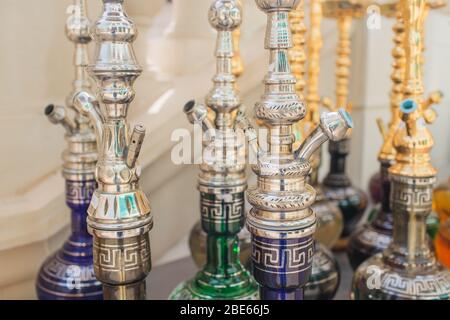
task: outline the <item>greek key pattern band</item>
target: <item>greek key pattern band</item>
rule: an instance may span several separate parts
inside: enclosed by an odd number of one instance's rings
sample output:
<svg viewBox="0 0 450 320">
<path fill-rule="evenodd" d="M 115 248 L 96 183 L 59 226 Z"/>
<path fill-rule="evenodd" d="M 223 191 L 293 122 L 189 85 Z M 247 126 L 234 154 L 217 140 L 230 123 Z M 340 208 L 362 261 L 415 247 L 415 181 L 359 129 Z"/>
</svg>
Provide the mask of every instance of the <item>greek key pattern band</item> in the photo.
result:
<svg viewBox="0 0 450 320">
<path fill-rule="evenodd" d="M 421 278 L 407 279 L 396 274 L 389 273 L 382 278 L 382 287 L 401 296 L 409 297 L 413 296 L 428 297 L 426 296 L 434 297 L 438 294 L 444 296 L 442 297 L 447 297 L 450 291 L 450 279 L 444 276 L 439 278 L 431 277 L 428 280 L 425 276 L 422 280 Z"/>
<path fill-rule="evenodd" d="M 228 221 L 231 222 L 236 221 L 240 221 L 244 216 L 244 210 L 245 206 L 244 197 L 244 192 L 236 194 L 228 194 L 227 196 L 228 198 L 221 199 L 217 199 L 215 195 L 201 193 L 201 212 L 203 220 L 210 220 L 220 222 Z"/>
<path fill-rule="evenodd" d="M 150 262 L 150 245 L 148 239 L 139 239 L 141 240 L 127 244 L 108 244 L 97 241 L 94 242 L 94 262 L 95 266 L 100 268 L 105 272 L 122 272 L 142 269 L 142 265 Z"/>
<path fill-rule="evenodd" d="M 282 240 L 270 243 L 253 238 L 252 257 L 254 267 L 265 272 L 278 274 L 299 273 L 311 268 L 312 261 L 314 253 L 314 243 L 311 237 L 299 242 L 286 243 Z"/>
<path fill-rule="evenodd" d="M 97 186 L 96 180 L 79 182 L 75 181 L 70 181 L 66 180 L 66 201 L 70 203 L 81 205 L 85 204 L 89 205 L 93 194 Z"/>
<path fill-rule="evenodd" d="M 426 185 L 402 184 L 404 183 L 393 182 L 391 189 L 391 206 L 393 211 L 395 212 L 399 210 L 408 211 L 422 212 L 426 214 L 430 212 L 432 205 L 432 188 Z M 430 184 L 433 184 L 434 178 L 430 179 Z"/>
<path fill-rule="evenodd" d="M 86 266 L 81 266 L 75 265 L 71 266 L 65 261 L 63 261 L 59 256 L 53 260 L 49 264 L 44 266 L 43 273 L 44 276 L 49 276 L 64 282 L 65 281 L 70 278 L 75 277 L 81 282 L 84 283 L 84 282 L 97 281 L 94 272 L 92 265 Z"/>
</svg>

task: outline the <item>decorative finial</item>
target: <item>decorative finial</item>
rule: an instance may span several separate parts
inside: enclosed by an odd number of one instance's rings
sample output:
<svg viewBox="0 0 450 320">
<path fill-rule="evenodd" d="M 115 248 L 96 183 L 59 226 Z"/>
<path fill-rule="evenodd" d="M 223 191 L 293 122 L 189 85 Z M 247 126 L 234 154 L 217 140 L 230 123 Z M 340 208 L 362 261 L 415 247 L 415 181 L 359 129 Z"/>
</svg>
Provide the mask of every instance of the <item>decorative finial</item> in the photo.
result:
<svg viewBox="0 0 450 320">
<path fill-rule="evenodd" d="M 240 26 L 242 21 L 240 5 L 233 0 L 224 0 L 220 1 L 215 1 L 211 7 L 209 13 L 209 23 L 218 31 L 216 49 L 217 72 L 213 79 L 214 85 L 206 99 L 207 105 L 216 113 L 216 124 L 218 128 L 231 125 L 223 122 L 231 122 L 231 113 L 240 106 L 241 102 L 235 87 L 235 77 L 232 72 L 232 59 L 234 55 L 232 35 L 232 31 L 236 30 Z"/>
</svg>

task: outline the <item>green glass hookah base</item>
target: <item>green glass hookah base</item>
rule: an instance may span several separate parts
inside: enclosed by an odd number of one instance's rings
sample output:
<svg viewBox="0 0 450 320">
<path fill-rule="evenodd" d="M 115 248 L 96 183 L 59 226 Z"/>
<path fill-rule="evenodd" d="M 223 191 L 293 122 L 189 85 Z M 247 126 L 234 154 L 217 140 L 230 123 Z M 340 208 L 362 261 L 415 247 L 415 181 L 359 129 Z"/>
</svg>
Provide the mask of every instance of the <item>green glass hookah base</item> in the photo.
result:
<svg viewBox="0 0 450 320">
<path fill-rule="evenodd" d="M 194 279 L 182 283 L 175 288 L 168 298 L 171 300 L 259 300 L 259 289 L 257 284 L 253 279 L 248 272 L 244 271 L 241 275 L 241 281 L 237 282 L 231 282 L 226 278 L 221 279 L 207 274 L 205 271 L 200 271 Z"/>
</svg>

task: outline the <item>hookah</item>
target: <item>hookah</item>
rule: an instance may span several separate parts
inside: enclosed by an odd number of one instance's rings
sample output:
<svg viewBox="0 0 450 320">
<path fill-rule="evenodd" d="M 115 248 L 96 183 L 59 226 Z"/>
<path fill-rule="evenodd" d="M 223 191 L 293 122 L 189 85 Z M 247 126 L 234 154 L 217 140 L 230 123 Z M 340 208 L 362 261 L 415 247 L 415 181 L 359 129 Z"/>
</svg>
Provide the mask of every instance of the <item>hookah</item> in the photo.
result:
<svg viewBox="0 0 450 320">
<path fill-rule="evenodd" d="M 315 200 L 315 190 L 305 182 L 311 169 L 309 159 L 327 139 L 336 140 L 342 139 L 353 125 L 350 116 L 343 110 L 322 115 L 319 124 L 305 140 L 300 147 L 294 151 L 293 146 L 295 139 L 292 126 L 305 116 L 307 110 L 295 91 L 296 80 L 290 70 L 288 51 L 292 46 L 291 32 L 288 17 L 290 11 L 298 6 L 300 1 L 256 0 L 258 7 L 267 14 L 268 21 L 264 47 L 270 51 L 269 71 L 265 78 L 265 92 L 261 99 L 255 106 L 255 116 L 268 129 L 267 134 L 268 148 L 265 152 L 258 144 L 255 130 L 248 125 L 244 128 L 252 150 L 258 155 L 257 164 L 253 165 L 253 170 L 257 176 L 257 185 L 248 189 L 247 196 L 252 208 L 247 217 L 247 227 L 252 235 L 252 266 L 253 274 L 260 287 L 260 299 L 265 300 L 303 300 L 303 288 L 310 278 L 314 249 L 314 241 L 313 237 L 316 227 L 316 217 L 311 207 Z"/>
<path fill-rule="evenodd" d="M 319 93 L 320 55 L 323 41 L 321 33 L 322 5 L 320 0 L 310 0 L 310 27 L 307 41 L 305 36 L 306 28 L 304 21 L 304 4 L 302 0 L 297 8 L 289 14 L 293 39 L 293 47 L 289 52 L 292 71 L 297 80 L 296 91 L 300 98 L 303 99 L 305 88 L 307 88 L 306 101 L 308 107 L 305 118 L 294 125 L 294 130 L 297 135 L 297 143 L 301 143 L 303 137 L 307 136 L 320 122 L 319 108 L 321 99 Z M 316 201 L 311 207 L 315 213 L 318 221 L 315 236 L 315 253 L 313 258 L 311 276 L 304 289 L 304 300 L 329 300 L 333 298 L 338 288 L 340 281 L 340 274 L 337 262 L 329 249 L 338 240 L 343 228 L 343 221 L 342 214 L 336 202 L 326 199 L 318 182 L 318 172 L 321 161 L 321 147 L 312 155 L 310 160 L 311 166 L 311 171 L 308 178 L 308 182 L 317 191 Z M 306 55 L 305 46 L 308 48 L 308 67 L 305 71 Z M 308 77 L 305 82 L 305 75 L 307 70 Z"/>
<path fill-rule="evenodd" d="M 101 283 L 95 278 L 92 257 L 92 237 L 88 234 L 86 223 L 87 209 L 96 185 L 94 174 L 97 160 L 97 151 L 96 138 L 87 118 L 76 112 L 72 118 L 68 113 L 68 109 L 74 110 L 71 100 L 72 92 L 67 101 L 67 108 L 60 106 L 50 105 L 46 107 L 45 114 L 53 124 L 62 124 L 66 132 L 67 149 L 63 154 L 63 175 L 65 179 L 66 197 L 66 202 L 71 211 L 71 235 L 61 249 L 47 259 L 43 264 L 39 272 L 36 283 L 37 296 L 41 300 L 99 300 L 103 298 Z M 81 90 L 90 91 L 90 84 L 85 70 L 88 63 L 87 47 L 91 39 L 89 33 L 89 21 L 87 17 L 85 0 L 73 0 L 74 14 L 68 18 L 66 26 L 66 35 L 75 45 L 74 61 L 75 69 L 75 78 L 73 85 L 73 92 Z"/>
<path fill-rule="evenodd" d="M 146 288 L 145 279 L 151 269 L 151 258 L 149 232 L 153 226 L 153 222 L 148 199 L 139 186 L 139 180 L 141 169 L 137 161 L 145 134 L 145 128 L 139 125 L 135 126 L 130 137 L 129 126 L 126 119 L 129 106 L 135 95 L 133 88 L 134 81 L 141 73 L 141 68 L 137 62 L 132 45 L 137 35 L 137 30 L 124 11 L 123 0 L 103 0 L 103 14 L 94 27 L 92 34 L 97 44 L 96 51 L 97 59 L 94 65 L 89 66 L 88 70 L 91 76 L 96 79 L 99 88 L 97 94 L 99 101 L 90 93 L 82 90 L 75 94 L 73 98 L 75 108 L 81 113 L 89 117 L 95 130 L 100 152 L 96 169 L 97 188 L 94 193 L 88 211 L 88 231 L 93 235 L 94 247 L 93 255 L 95 275 L 103 284 L 104 298 L 108 300 L 143 300 L 146 296 Z"/>
<path fill-rule="evenodd" d="M 437 116 L 423 97 L 422 68 L 422 53 L 423 39 L 421 35 L 424 27 L 426 8 L 426 0 L 405 0 L 401 2 L 405 27 L 406 76 L 403 99 L 400 107 L 402 123 L 397 129 L 393 139 L 393 144 L 396 151 L 396 162 L 388 170 L 389 178 L 391 182 L 390 203 L 394 219 L 393 239 L 388 248 L 363 262 L 355 273 L 353 280 L 351 298 L 363 300 L 370 299 L 374 300 L 389 299 L 415 300 L 450 299 L 450 271 L 440 265 L 428 243 L 426 231 L 426 219 L 432 208 L 433 187 L 436 180 L 436 170 L 431 164 L 430 152 L 434 144 L 433 138 L 426 125 L 432 123 Z"/>
<path fill-rule="evenodd" d="M 351 181 L 346 172 L 346 159 L 350 151 L 350 139 L 347 138 L 337 142 L 332 141 L 329 143 L 328 150 L 330 154 L 330 170 L 322 184 L 324 194 L 327 199 L 337 201 L 343 215 L 344 223 L 344 228 L 341 237 L 333 247 L 337 250 L 343 250 L 347 245 L 349 235 L 354 231 L 359 221 L 362 217 L 367 206 L 368 200 L 366 194 L 361 190 L 353 186 Z M 351 62 L 350 58 L 351 50 L 350 29 L 354 18 L 360 18 L 364 13 L 366 2 L 362 1 L 348 0 L 324 0 L 323 5 L 323 12 L 325 17 L 336 19 L 337 23 L 339 36 L 337 48 L 336 73 L 336 104 L 332 103 L 331 99 L 327 98 L 322 99 L 323 105 L 329 110 L 334 111 L 341 107 L 346 108 L 350 114 L 352 107 L 348 100 L 349 88 L 349 79 Z"/>
<path fill-rule="evenodd" d="M 381 204 L 382 200 L 382 187 L 383 181 L 382 177 L 381 172 L 376 172 L 370 179 L 368 188 L 371 199 L 373 205 L 377 205 Z M 395 1 L 382 2 L 381 4 L 377 4 L 380 8 L 381 13 L 388 18 L 396 18 L 398 10 L 397 8 L 400 0 L 393 0 Z M 439 9 L 445 6 L 447 4 L 442 0 L 427 0 L 427 12 L 431 9 Z M 386 130 L 381 120 L 377 120 L 378 125 L 384 139 Z M 432 231 L 431 230 L 433 227 L 432 223 L 433 215 L 430 215 L 429 220 L 431 220 L 426 222 L 429 226 L 429 234 L 432 235 Z M 373 219 L 374 216 L 376 216 L 379 209 L 377 207 L 374 211 L 370 212 L 369 216 L 369 220 Z M 401 32 L 403 31 L 396 31 L 394 26 L 394 33 Z M 424 15 L 427 17 L 427 14 Z"/>
<path fill-rule="evenodd" d="M 388 169 L 394 164 L 396 152 L 393 145 L 394 136 L 401 122 L 399 108 L 403 98 L 406 63 L 405 48 L 404 49 L 405 37 L 405 28 L 400 3 L 398 2 L 391 5 L 383 5 L 381 12 L 388 17 L 396 17 L 396 22 L 393 27 L 394 34 L 394 49 L 392 50 L 393 62 L 393 70 L 391 77 L 393 85 L 390 96 L 391 112 L 391 121 L 387 132 L 381 119 L 377 120 L 378 126 L 383 137 L 384 141 L 378 156 L 378 160 L 380 163 L 379 179 L 382 183 L 379 193 L 381 196 L 381 207 L 373 210 L 372 214 L 374 218 L 352 234 L 350 238 L 347 250 L 348 255 L 351 266 L 355 269 L 364 261 L 377 253 L 381 252 L 387 248 L 392 240 L 393 224 L 393 216 L 389 201 L 390 191 L 390 184 L 388 174 Z M 441 101 L 442 95 L 440 92 L 433 92 L 429 96 L 425 103 L 425 109 L 427 109 L 433 104 L 437 104 Z M 372 182 L 376 179 L 372 178 Z"/>
<path fill-rule="evenodd" d="M 202 268 L 206 262 L 207 234 L 203 231 L 200 219 L 192 228 L 189 237 L 189 244 L 191 255 L 197 267 Z M 240 42 L 241 30 L 239 25 L 232 32 L 233 56 L 231 60 L 231 71 L 235 78 L 239 78 L 244 72 L 244 65 L 240 50 Z M 238 233 L 240 252 L 239 258 L 242 264 L 248 269 L 251 259 L 251 254 L 250 250 L 251 244 L 251 236 L 246 228 L 244 228 Z M 208 110 L 208 117 L 212 123 L 215 119 L 214 111 L 210 107 Z M 242 8 L 241 2 L 240 0 L 236 0 L 238 6 Z"/>
<path fill-rule="evenodd" d="M 209 23 L 218 31 L 216 51 L 217 72 L 213 79 L 214 86 L 206 98 L 206 106 L 197 105 L 193 100 L 186 104 L 184 110 L 191 124 L 200 124 L 203 129 L 203 160 L 198 180 L 198 189 L 200 193 L 201 226 L 207 237 L 206 263 L 194 278 L 180 284 L 170 295 L 171 300 L 207 300 L 211 299 L 254 300 L 258 299 L 258 288 L 250 273 L 244 268 L 239 259 L 239 247 L 238 234 L 245 225 L 245 191 L 247 187 L 245 172 L 245 138 L 243 144 L 239 143 L 237 130 L 246 120 L 239 116 L 242 122 L 236 121 L 235 111 L 242 105 L 235 84 L 235 77 L 232 73 L 233 44 L 232 33 L 241 23 L 241 5 L 233 0 L 215 0 L 209 11 Z M 215 116 L 214 124 L 208 116 L 208 109 L 213 109 Z M 208 141 L 207 136 L 213 141 Z"/>
<path fill-rule="evenodd" d="M 319 108 L 321 101 L 319 93 L 320 55 L 323 41 L 321 33 L 322 9 L 322 0 L 311 0 L 310 5 L 311 9 L 310 16 L 311 23 L 308 41 L 308 67 L 307 90 L 306 98 L 308 109 L 305 119 L 300 123 L 304 123 L 303 127 L 304 137 L 308 134 L 307 128 L 312 128 L 320 122 L 320 115 Z M 328 200 L 324 195 L 322 188 L 318 182 L 318 173 L 321 162 L 322 152 L 322 147 L 312 156 L 312 170 L 310 176 L 310 182 L 317 191 L 316 201 L 312 206 L 317 215 L 319 220 L 319 224 L 316 236 L 320 243 L 324 245 L 328 248 L 332 248 L 341 235 L 343 228 L 343 217 L 337 202 Z"/>
</svg>

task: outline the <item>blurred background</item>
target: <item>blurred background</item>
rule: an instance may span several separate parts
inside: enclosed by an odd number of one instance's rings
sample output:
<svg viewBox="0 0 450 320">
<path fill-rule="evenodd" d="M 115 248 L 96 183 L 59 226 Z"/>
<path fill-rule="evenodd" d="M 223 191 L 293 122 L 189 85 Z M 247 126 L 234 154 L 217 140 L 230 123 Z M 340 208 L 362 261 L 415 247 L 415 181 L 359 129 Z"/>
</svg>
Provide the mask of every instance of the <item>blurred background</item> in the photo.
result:
<svg viewBox="0 0 450 320">
<path fill-rule="evenodd" d="M 0 89 L 0 299 L 35 299 L 34 281 L 40 265 L 49 254 L 59 248 L 69 232 L 69 211 L 64 202 L 64 183 L 61 173 L 61 154 L 65 146 L 63 130 L 50 124 L 44 115 L 44 107 L 49 103 L 63 104 L 71 88 L 73 45 L 66 38 L 64 29 L 70 0 L 0 0 Z M 206 18 L 211 0 L 127 0 L 126 5 L 128 14 L 137 24 L 140 33 L 135 45 L 137 56 L 145 71 L 135 84 L 136 98 L 130 110 L 129 122 L 145 124 L 148 133 L 140 159 L 143 170 L 141 185 L 151 200 L 155 223 L 151 236 L 154 265 L 159 266 L 188 255 L 187 234 L 199 216 L 196 182 L 197 169 L 194 165 L 176 166 L 171 162 L 171 134 L 176 127 L 192 130 L 181 110 L 186 101 L 193 98 L 201 101 L 211 87 L 211 79 L 214 72 L 214 55 L 215 35 Z M 368 179 L 378 170 L 377 154 L 382 141 L 374 119 L 381 117 L 387 122 L 390 116 L 389 101 L 393 20 L 382 18 L 380 29 L 369 30 L 364 18 L 354 22 L 352 33 L 352 51 L 351 99 L 355 124 L 348 170 L 355 185 L 367 190 Z M 439 181 L 446 181 L 450 173 L 450 14 L 449 8 L 431 12 L 427 23 L 426 40 L 425 91 L 440 90 L 444 93 L 443 103 L 436 107 L 439 117 L 431 129 L 437 141 L 432 153 L 434 164 L 439 171 Z M 237 83 L 249 111 L 263 92 L 262 80 L 267 69 L 267 53 L 263 46 L 266 17 L 251 0 L 243 0 L 244 8 L 241 48 L 246 70 Z M 334 87 L 336 31 L 335 22 L 325 19 L 323 24 L 324 46 L 322 53 L 320 83 L 322 95 L 334 97 Z M 89 17 L 93 22 L 100 14 L 101 0 L 88 0 Z M 328 169 L 327 152 L 324 153 L 321 178 Z"/>
</svg>

